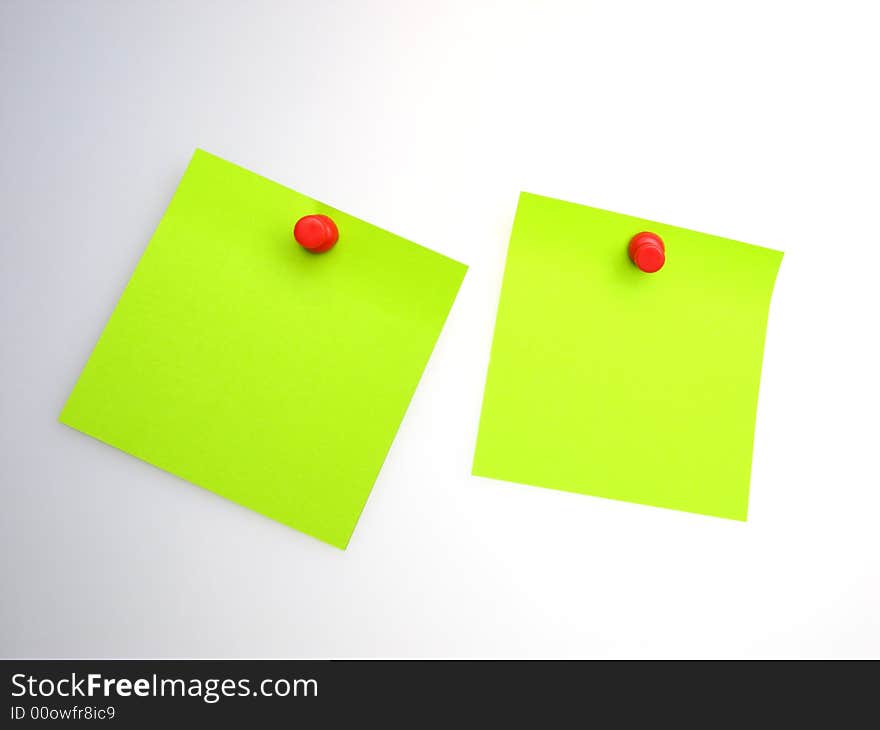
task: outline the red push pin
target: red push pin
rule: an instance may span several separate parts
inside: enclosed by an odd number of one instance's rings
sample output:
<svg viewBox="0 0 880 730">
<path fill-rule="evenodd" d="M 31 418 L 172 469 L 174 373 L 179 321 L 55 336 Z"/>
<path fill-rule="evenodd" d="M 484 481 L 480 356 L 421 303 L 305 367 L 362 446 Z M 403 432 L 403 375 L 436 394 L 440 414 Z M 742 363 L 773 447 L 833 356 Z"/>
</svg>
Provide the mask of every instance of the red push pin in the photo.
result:
<svg viewBox="0 0 880 730">
<path fill-rule="evenodd" d="M 295 225 L 293 232 L 295 240 L 304 248 L 312 253 L 322 253 L 328 251 L 337 243 L 339 235 L 337 227 L 331 218 L 323 214 L 306 215 L 299 219 Z"/>
<path fill-rule="evenodd" d="M 640 232 L 631 239 L 629 245 L 629 255 L 634 264 L 642 271 L 648 273 L 653 273 L 662 268 L 665 262 L 665 245 L 659 236 L 650 232 Z"/>
</svg>

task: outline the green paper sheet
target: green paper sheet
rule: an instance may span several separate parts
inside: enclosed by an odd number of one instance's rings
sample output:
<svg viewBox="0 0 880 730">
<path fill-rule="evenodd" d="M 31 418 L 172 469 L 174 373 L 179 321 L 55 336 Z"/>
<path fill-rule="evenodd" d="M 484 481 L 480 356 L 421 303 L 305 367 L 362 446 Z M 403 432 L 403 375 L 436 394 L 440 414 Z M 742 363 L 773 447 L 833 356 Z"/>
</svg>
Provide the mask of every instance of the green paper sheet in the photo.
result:
<svg viewBox="0 0 880 730">
<path fill-rule="evenodd" d="M 757 400 L 769 303 L 782 252 L 554 199 L 522 193 L 510 241 L 492 348 L 473 468 L 475 475 L 740 520 L 746 520 Z M 666 243 L 667 262 L 659 272 L 647 275 L 632 265 L 626 249 L 631 236 L 646 230 L 659 234 Z"/>
<path fill-rule="evenodd" d="M 345 549 L 466 272 L 463 265 L 200 150 L 195 153 L 164 216 L 98 342 L 59 418 L 62 422 L 200 486 L 340 548 Z M 310 254 L 294 242 L 291 229 L 300 216 L 319 213 L 331 216 L 340 230 L 339 243 L 326 254 Z"/>
</svg>

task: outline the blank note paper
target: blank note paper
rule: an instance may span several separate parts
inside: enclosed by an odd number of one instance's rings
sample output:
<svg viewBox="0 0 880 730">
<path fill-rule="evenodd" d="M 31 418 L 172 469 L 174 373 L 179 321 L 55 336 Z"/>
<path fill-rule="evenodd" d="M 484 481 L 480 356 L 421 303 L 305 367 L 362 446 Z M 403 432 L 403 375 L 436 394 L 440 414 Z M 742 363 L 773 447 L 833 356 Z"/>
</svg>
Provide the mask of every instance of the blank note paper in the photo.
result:
<svg viewBox="0 0 880 730">
<path fill-rule="evenodd" d="M 524 192 L 520 198 L 509 247 L 491 354 L 473 469 L 475 475 L 740 520 L 746 520 L 756 410 L 769 302 L 782 255 L 777 251 Z M 667 260 L 661 271 L 647 275 L 631 263 L 627 251 L 628 240 L 641 231 L 657 232 L 666 244 Z"/>
<path fill-rule="evenodd" d="M 346 547 L 462 281 L 465 266 L 202 151 L 197 151 L 61 414 L 61 422 L 271 518 L 341 548 Z M 298 217 L 311 214 L 329 215 L 339 227 L 339 243 L 326 254 L 310 254 L 295 243 L 290 232 Z"/>
</svg>

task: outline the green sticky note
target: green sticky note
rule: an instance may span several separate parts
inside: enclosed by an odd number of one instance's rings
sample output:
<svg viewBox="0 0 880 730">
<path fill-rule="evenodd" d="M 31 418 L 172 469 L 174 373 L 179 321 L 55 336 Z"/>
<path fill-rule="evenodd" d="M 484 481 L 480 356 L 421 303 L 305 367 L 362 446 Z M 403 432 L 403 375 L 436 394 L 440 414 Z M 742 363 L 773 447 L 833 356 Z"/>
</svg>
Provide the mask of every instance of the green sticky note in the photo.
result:
<svg viewBox="0 0 880 730">
<path fill-rule="evenodd" d="M 61 414 L 61 422 L 271 518 L 343 549 L 347 544 L 466 272 L 466 266 L 202 151 L 196 151 L 163 218 L 116 307 Z M 328 214 L 339 227 L 339 243 L 325 254 L 312 254 L 298 246 L 291 235 L 294 222 L 306 214 Z"/>
<path fill-rule="evenodd" d="M 778 251 L 536 195 L 522 193 L 510 241 L 487 379 L 473 469 L 475 475 L 740 520 L 746 520 L 756 409 L 769 302 L 782 254 Z M 639 231 L 655 232 L 665 241 L 666 265 L 653 275 L 642 272 L 628 258 L 628 241 Z"/>
</svg>

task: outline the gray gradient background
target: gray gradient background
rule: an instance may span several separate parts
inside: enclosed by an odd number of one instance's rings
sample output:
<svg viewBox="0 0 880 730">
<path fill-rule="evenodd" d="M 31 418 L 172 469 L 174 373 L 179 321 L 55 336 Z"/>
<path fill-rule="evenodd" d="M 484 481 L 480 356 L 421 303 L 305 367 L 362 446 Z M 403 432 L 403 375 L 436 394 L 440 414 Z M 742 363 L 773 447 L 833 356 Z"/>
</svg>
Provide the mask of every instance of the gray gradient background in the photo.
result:
<svg viewBox="0 0 880 730">
<path fill-rule="evenodd" d="M 292 657 L 383 656 L 880 656 L 877 292 L 878 137 L 876 3 L 775 2 L 545 2 L 0 2 L 0 229 L 2 233 L 2 420 L 0 434 L 0 656 L 288 656 Z M 347 552 L 330 548 L 57 424 L 58 413 L 197 145 L 470 264 L 470 272 Z M 743 524 L 474 478 L 469 473 L 507 237 L 520 188 L 785 249 L 771 314 L 756 440 L 750 521 Z"/>
</svg>

